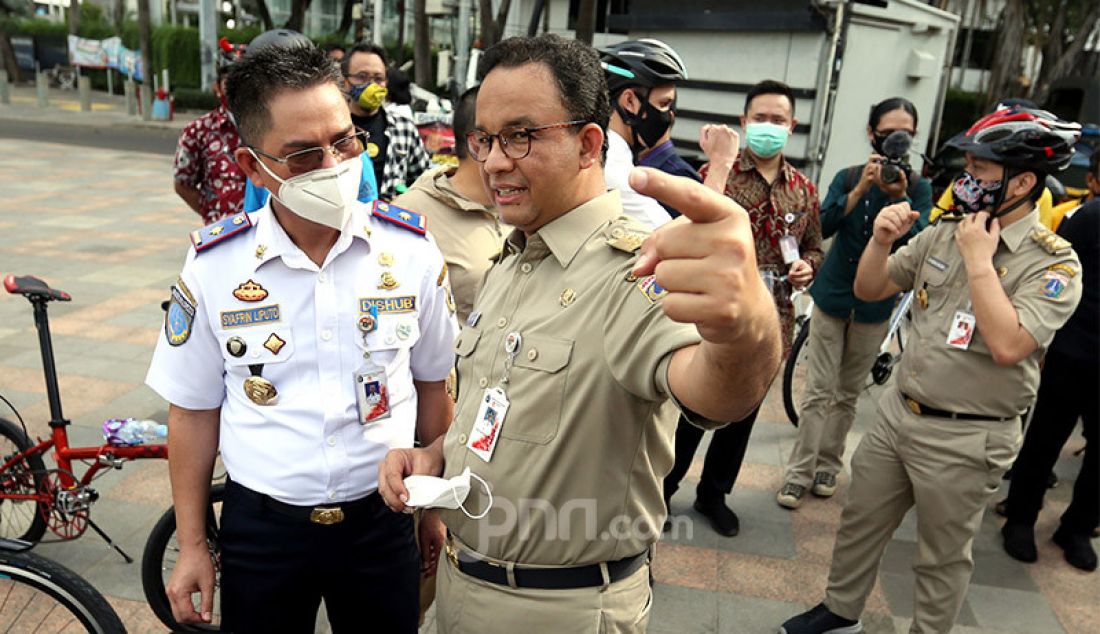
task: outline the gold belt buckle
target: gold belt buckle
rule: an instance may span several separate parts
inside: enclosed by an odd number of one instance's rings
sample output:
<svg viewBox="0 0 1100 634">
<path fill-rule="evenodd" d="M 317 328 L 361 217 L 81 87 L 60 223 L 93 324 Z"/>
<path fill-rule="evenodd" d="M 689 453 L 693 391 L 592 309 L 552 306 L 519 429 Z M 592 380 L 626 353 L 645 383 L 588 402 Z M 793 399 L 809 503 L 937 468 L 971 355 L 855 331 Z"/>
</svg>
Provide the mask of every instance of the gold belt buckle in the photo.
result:
<svg viewBox="0 0 1100 634">
<path fill-rule="evenodd" d="M 344 513 L 340 507 L 316 507 L 310 513 L 310 522 L 323 525 L 332 525 L 340 523 L 345 519 Z"/>
<path fill-rule="evenodd" d="M 907 397 L 905 400 L 907 405 L 911 412 L 917 415 L 921 415 L 921 407 L 919 403 L 913 399 Z"/>
</svg>

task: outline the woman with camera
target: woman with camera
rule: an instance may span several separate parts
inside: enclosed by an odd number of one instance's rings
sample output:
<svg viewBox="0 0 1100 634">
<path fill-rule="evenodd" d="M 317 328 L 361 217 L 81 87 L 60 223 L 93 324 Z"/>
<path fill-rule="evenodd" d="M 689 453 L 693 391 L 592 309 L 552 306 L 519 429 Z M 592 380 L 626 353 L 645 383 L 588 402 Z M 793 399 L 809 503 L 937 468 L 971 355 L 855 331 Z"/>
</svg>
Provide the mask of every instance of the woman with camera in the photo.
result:
<svg viewBox="0 0 1100 634">
<path fill-rule="evenodd" d="M 855 417 L 856 403 L 885 334 L 896 297 L 878 302 L 857 301 L 852 289 L 860 256 L 870 237 L 875 217 L 884 206 L 904 200 L 921 213 L 909 237 L 926 226 L 932 206 L 931 182 L 909 168 L 909 152 L 919 119 L 914 104 L 897 96 L 871 106 L 867 135 L 873 150 L 866 164 L 841 169 L 833 179 L 821 208 L 822 235 L 836 238 L 810 290 L 816 304 L 807 344 L 807 383 L 800 412 L 798 434 L 787 464 L 783 486 L 777 494 L 777 503 L 791 510 L 800 507 L 807 490 L 819 497 L 830 497 L 835 493 L 847 435 Z"/>
</svg>

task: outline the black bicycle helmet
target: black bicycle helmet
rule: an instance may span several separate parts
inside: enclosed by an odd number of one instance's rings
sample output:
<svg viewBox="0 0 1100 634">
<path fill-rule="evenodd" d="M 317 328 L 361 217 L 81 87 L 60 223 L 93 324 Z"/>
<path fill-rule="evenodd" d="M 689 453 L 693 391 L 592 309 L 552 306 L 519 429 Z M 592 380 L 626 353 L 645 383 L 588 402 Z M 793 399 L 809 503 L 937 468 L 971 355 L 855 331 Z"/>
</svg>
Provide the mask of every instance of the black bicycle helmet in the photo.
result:
<svg viewBox="0 0 1100 634">
<path fill-rule="evenodd" d="M 313 42 L 309 38 L 298 32 L 287 29 L 274 29 L 262 33 L 254 38 L 249 44 L 244 56 L 248 56 L 266 48 L 273 47 L 288 48 L 298 46 L 313 46 Z"/>
<path fill-rule="evenodd" d="M 1048 174 L 1063 170 L 1068 166 L 1074 153 L 1073 146 L 1081 136 L 1081 128 L 1079 124 L 1062 120 L 1048 111 L 1017 106 L 1000 109 L 980 119 L 968 130 L 949 141 L 948 145 L 972 154 L 1019 170 L 1040 172 Z"/>
<path fill-rule="evenodd" d="M 652 87 L 684 80 L 688 78 L 685 64 L 679 55 L 668 45 L 656 39 L 646 38 L 622 42 L 601 50 L 601 64 L 607 75 L 609 91 L 612 95 L 627 87 L 635 86 Z"/>
</svg>

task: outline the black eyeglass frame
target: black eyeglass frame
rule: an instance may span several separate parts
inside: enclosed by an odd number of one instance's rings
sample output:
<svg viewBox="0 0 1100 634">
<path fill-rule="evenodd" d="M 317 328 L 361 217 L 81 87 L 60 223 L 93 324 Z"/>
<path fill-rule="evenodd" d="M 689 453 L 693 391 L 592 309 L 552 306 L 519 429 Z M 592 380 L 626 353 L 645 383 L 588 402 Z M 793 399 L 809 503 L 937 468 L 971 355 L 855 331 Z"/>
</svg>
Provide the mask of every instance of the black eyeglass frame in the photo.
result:
<svg viewBox="0 0 1100 634">
<path fill-rule="evenodd" d="M 507 126 L 495 134 L 490 134 L 484 131 L 476 130 L 467 133 L 465 141 L 471 158 L 479 162 L 485 162 L 491 153 L 494 139 L 498 141 L 503 153 L 511 160 L 521 160 L 530 154 L 532 142 L 536 137 L 532 136 L 535 132 L 572 127 L 587 124 L 588 120 L 581 119 L 538 126 Z M 505 136 L 523 132 L 526 143 L 526 148 L 520 156 L 514 156 L 508 151 L 512 146 Z M 489 140 L 483 157 L 479 159 L 479 153 L 476 149 L 472 140 L 479 135 L 483 136 Z"/>
</svg>

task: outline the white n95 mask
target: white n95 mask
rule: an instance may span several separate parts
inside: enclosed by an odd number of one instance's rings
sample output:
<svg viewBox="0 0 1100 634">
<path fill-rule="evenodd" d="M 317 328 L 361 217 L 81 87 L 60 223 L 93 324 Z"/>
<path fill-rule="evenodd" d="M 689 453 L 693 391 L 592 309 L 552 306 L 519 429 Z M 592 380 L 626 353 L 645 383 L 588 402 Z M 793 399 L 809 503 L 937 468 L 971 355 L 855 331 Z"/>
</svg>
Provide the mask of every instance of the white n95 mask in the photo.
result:
<svg viewBox="0 0 1100 634">
<path fill-rule="evenodd" d="M 410 475 L 403 480 L 408 492 L 407 506 L 418 508 L 436 508 L 461 509 L 470 519 L 480 519 L 487 515 L 493 504 L 492 494 L 486 482 L 467 467 L 462 473 L 450 479 L 446 479 L 427 475 Z M 469 493 L 471 477 L 477 479 L 484 488 L 488 497 L 486 508 L 478 515 L 471 515 L 463 505 Z"/>
<path fill-rule="evenodd" d="M 338 230 L 343 228 L 358 198 L 363 166 L 360 158 L 347 159 L 333 167 L 317 169 L 285 180 L 276 175 L 257 157 L 257 161 L 270 176 L 281 184 L 277 195 L 272 191 L 272 196 L 297 215 L 313 222 Z"/>
</svg>

